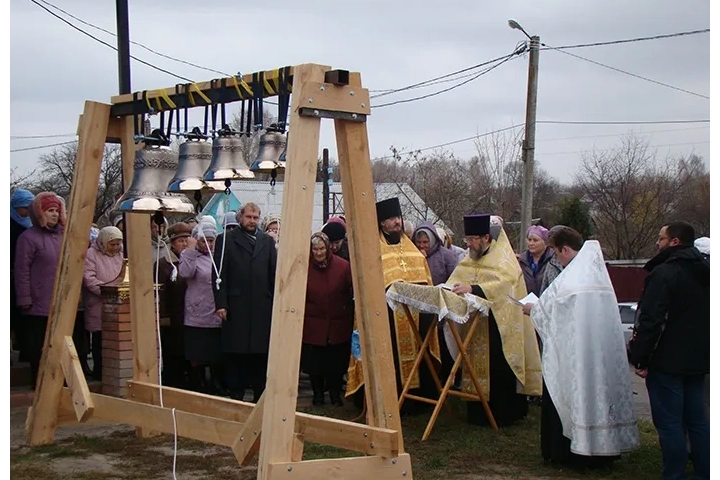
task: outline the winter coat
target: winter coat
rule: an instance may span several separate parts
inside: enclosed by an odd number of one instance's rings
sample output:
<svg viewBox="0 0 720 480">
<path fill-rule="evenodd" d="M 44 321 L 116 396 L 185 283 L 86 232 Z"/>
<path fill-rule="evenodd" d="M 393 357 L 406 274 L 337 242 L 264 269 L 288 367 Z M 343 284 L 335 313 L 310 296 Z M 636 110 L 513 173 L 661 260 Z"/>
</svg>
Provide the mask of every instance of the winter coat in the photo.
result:
<svg viewBox="0 0 720 480">
<path fill-rule="evenodd" d="M 349 262 L 331 253 L 327 267 L 322 269 L 311 260 L 308 270 L 308 276 L 303 333 L 303 343 L 320 346 L 325 346 L 329 344 L 340 344 L 350 342 L 353 328 L 354 311 L 352 277 Z"/>
<path fill-rule="evenodd" d="M 451 245 L 449 249 L 455 256 L 456 256 L 458 264 L 461 260 L 465 259 L 464 258 L 467 254 L 468 253 L 466 249 L 463 249 L 455 245 Z"/>
<path fill-rule="evenodd" d="M 558 277 L 564 268 L 557 258 L 553 254 L 549 259 L 545 266 L 540 290 L 540 294 L 542 294 L 554 280 L 554 279 Z"/>
<path fill-rule="evenodd" d="M 178 268 L 178 275 L 186 280 L 187 284 L 184 300 L 184 326 L 210 328 L 216 328 L 221 326 L 222 320 L 216 313 L 215 302 L 213 292 L 213 269 L 211 253 L 205 254 L 196 249 L 185 248 L 181 253 Z"/>
<path fill-rule="evenodd" d="M 530 258 L 531 254 L 528 250 L 517 256 L 523 275 L 528 293 L 533 293 L 539 297 L 542 291 L 542 283 L 544 279 L 544 273 L 549 262 L 554 256 L 554 252 L 551 247 L 547 247 L 545 251 L 539 260 L 535 273 L 533 273 L 530 263 Z"/>
<path fill-rule="evenodd" d="M 277 257 L 275 242 L 271 237 L 261 232 L 256 232 L 254 243 L 241 227 L 217 238 L 214 255 L 216 265 L 220 265 L 221 252 L 225 249 L 219 289 L 215 288 L 215 275 L 213 271 L 213 287 L 216 309 L 227 309 L 227 319 L 222 322 L 222 350 L 226 353 L 251 354 L 268 354 L 269 347 Z"/>
<path fill-rule="evenodd" d="M 412 238 L 414 244 L 419 230 L 424 230 L 433 235 L 435 240 L 433 245 L 427 254 L 426 258 L 431 272 L 432 280 L 434 285 L 445 283 L 452 273 L 457 265 L 458 261 L 458 257 L 449 249 L 444 247 L 434 225 L 430 221 L 420 223 L 413 233 Z"/>
<path fill-rule="evenodd" d="M 16 255 L 16 248 L 19 237 L 27 228 L 15 221 L 11 217 L 10 222 L 10 285 L 11 295 L 10 299 L 11 307 L 11 312 L 16 305 L 16 293 L 14 275 L 14 267 Z"/>
<path fill-rule="evenodd" d="M 694 246 L 679 246 L 664 248 L 643 267 L 650 272 L 646 278 L 643 292 L 638 305 L 639 311 L 630 343 L 630 359 L 632 364 L 639 368 L 647 368 L 678 375 L 693 375 L 708 374 L 710 367 L 710 264 Z"/>
<path fill-rule="evenodd" d="M 172 250 L 167 257 L 160 258 L 158 267 L 158 283 L 162 285 L 160 293 L 160 312 L 161 318 L 168 318 L 171 325 L 161 327 L 162 332 L 162 349 L 164 354 L 175 356 L 184 354 L 183 334 L 184 330 L 185 294 L 188 282 L 178 274 L 175 281 L 171 280 L 173 265 L 178 268 L 179 260 Z"/>
<path fill-rule="evenodd" d="M 85 329 L 90 332 L 96 332 L 101 331 L 103 309 L 102 304 L 101 286 L 122 284 L 123 260 L 122 250 L 114 255 L 110 256 L 104 253 L 97 239 L 96 239 L 87 251 L 84 265 L 82 299 L 85 312 Z"/>
<path fill-rule="evenodd" d="M 60 225 L 53 229 L 49 229 L 34 225 L 19 236 L 16 247 L 14 269 L 17 306 L 32 305 L 29 309 L 23 311 L 25 315 L 40 316 L 48 316 L 53 295 L 54 282 L 58 265 L 64 228 Z"/>
</svg>

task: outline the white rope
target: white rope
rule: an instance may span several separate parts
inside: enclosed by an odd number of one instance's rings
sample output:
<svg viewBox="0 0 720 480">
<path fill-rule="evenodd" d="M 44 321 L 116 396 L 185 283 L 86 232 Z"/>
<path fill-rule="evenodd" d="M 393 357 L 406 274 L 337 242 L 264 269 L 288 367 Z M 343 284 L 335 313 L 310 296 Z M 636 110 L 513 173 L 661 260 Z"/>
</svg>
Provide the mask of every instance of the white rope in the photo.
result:
<svg viewBox="0 0 720 480">
<path fill-rule="evenodd" d="M 221 282 L 220 273 L 215 263 L 214 258 L 213 252 L 209 250 L 209 255 L 214 270 L 216 274 L 216 289 L 219 290 Z M 206 246 L 210 250 L 207 241 L 207 239 L 202 228 L 201 229 L 202 222 L 198 224 L 198 231 L 205 242 Z M 223 239 L 223 250 L 224 252 L 225 237 Z M 222 264 L 222 253 L 221 255 L 221 266 Z"/>
</svg>

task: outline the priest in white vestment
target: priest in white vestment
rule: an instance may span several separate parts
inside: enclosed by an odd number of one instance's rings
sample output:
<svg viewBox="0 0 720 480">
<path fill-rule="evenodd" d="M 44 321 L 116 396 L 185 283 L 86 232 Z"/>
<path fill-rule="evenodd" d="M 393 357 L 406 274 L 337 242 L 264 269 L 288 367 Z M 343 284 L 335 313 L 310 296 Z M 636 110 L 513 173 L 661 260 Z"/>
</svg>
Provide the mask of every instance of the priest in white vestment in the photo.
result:
<svg viewBox="0 0 720 480">
<path fill-rule="evenodd" d="M 561 274 L 553 281 L 535 305 L 526 305 L 525 309 L 543 341 L 542 365 L 545 389 L 542 405 L 541 443 L 544 459 L 557 463 L 573 463 L 583 466 L 603 466 L 619 458 L 619 454 L 639 448 L 639 437 L 628 364 L 616 296 L 607 271 L 599 243 L 595 241 L 582 242 L 582 237 L 572 229 L 564 227 L 549 238 L 549 244 L 554 248 L 556 257 L 565 267 Z"/>
</svg>

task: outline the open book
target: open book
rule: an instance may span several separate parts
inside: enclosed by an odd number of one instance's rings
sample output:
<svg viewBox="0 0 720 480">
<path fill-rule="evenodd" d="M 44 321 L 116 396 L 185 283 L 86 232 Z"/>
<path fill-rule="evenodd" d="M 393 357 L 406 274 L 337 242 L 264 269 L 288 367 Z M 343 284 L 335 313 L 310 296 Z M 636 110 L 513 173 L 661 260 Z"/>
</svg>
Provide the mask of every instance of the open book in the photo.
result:
<svg viewBox="0 0 720 480">
<path fill-rule="evenodd" d="M 519 306 L 523 306 L 529 303 L 533 304 L 537 303 L 539 299 L 535 294 L 531 292 L 530 294 L 529 294 L 525 297 L 519 300 L 514 298 L 509 295 L 507 297 L 511 300 L 510 301 Z"/>
</svg>

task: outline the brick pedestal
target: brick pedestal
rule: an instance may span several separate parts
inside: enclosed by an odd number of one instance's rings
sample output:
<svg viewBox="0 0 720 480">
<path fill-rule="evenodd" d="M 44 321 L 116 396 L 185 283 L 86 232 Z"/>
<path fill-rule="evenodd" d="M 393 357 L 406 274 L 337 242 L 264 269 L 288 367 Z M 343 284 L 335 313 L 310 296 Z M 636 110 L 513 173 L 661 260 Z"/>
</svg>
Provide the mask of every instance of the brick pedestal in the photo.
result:
<svg viewBox="0 0 720 480">
<path fill-rule="evenodd" d="M 102 394 L 124 397 L 126 396 L 126 382 L 133 378 L 133 350 L 131 324 L 129 296 L 129 291 L 127 285 L 101 287 L 103 302 L 102 327 L 102 355 L 103 359 L 102 378 Z"/>
</svg>

